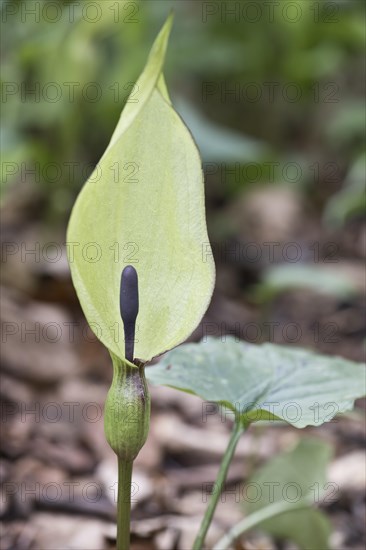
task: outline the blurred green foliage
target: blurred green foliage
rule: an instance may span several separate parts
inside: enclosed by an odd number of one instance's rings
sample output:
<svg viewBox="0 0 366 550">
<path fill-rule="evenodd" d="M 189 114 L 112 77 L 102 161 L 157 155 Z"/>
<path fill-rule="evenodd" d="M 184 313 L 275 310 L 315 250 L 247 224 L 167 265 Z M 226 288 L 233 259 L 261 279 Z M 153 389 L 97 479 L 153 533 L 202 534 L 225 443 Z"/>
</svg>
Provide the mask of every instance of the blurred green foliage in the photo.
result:
<svg viewBox="0 0 366 550">
<path fill-rule="evenodd" d="M 244 509 L 249 514 L 266 508 L 276 503 L 285 503 L 289 506 L 289 510 L 263 522 L 259 528 L 281 539 L 294 541 L 303 550 L 326 550 L 329 546 L 329 539 L 331 530 L 329 521 L 324 513 L 312 506 L 320 503 L 323 498 L 325 502 L 331 502 L 331 498 L 335 499 L 335 490 L 336 484 L 327 483 L 326 469 L 331 457 L 331 450 L 329 445 L 315 439 L 305 438 L 291 451 L 280 454 L 266 464 L 251 477 L 247 487 L 251 489 L 251 493 L 256 492 L 255 496 L 247 492 L 247 500 L 244 504 Z M 305 506 L 301 509 L 295 509 L 301 504 Z"/>
<path fill-rule="evenodd" d="M 252 292 L 252 299 L 259 303 L 263 303 L 271 301 L 278 295 L 291 289 L 301 288 L 306 289 L 311 289 L 317 292 L 335 296 L 341 299 L 347 299 L 357 294 L 357 288 L 350 278 L 341 273 L 334 271 L 334 265 L 330 269 L 323 266 L 319 266 L 299 264 L 285 264 L 272 266 L 264 272 L 261 282 L 257 284 Z"/>
<path fill-rule="evenodd" d="M 175 9 L 176 17 L 167 62 L 166 73 L 173 99 L 186 102 L 185 112 L 196 113 L 192 130 L 204 154 L 204 161 L 226 162 L 225 169 L 230 170 L 233 162 L 275 162 L 273 182 L 283 180 L 282 163 L 295 159 L 301 167 L 299 183 L 325 203 L 341 187 L 343 176 L 362 150 L 364 136 L 363 123 L 364 112 L 363 93 L 364 3 L 353 0 L 325 2 L 272 2 L 265 1 L 219 2 L 155 0 L 145 1 L 60 2 L 58 6 L 45 0 L 2 1 L 3 46 L 2 65 L 2 91 L 3 113 L 1 129 L 4 168 L 2 181 L 6 187 L 22 179 L 44 186 L 52 219 L 64 220 L 78 191 L 105 149 L 119 116 L 122 107 L 142 67 L 153 38 L 171 8 Z M 223 200 L 240 191 L 244 185 L 268 180 L 268 174 L 261 168 L 259 177 L 252 180 L 244 170 L 232 183 L 219 190 Z M 336 177 L 329 180 L 326 161 L 335 160 L 337 164 Z M 216 125 L 213 136 L 206 121 Z"/>
<path fill-rule="evenodd" d="M 340 227 L 351 217 L 358 214 L 363 215 L 366 210 L 365 183 L 366 163 L 366 154 L 362 154 L 353 164 L 349 172 L 346 177 L 343 188 L 332 196 L 329 200 L 324 211 L 324 222 L 331 227 Z"/>
</svg>

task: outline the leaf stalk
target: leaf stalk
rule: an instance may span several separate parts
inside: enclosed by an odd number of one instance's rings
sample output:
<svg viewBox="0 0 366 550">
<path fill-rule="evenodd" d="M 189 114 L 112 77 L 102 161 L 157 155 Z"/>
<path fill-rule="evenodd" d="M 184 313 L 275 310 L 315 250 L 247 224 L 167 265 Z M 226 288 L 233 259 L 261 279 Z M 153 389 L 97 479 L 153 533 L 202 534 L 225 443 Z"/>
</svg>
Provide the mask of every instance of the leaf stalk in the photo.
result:
<svg viewBox="0 0 366 550">
<path fill-rule="evenodd" d="M 131 486 L 133 463 L 132 461 L 126 461 L 118 457 L 118 490 L 117 513 L 117 550 L 129 550 L 130 546 L 130 522 L 131 500 Z"/>
<path fill-rule="evenodd" d="M 193 550 L 201 550 L 203 546 L 207 533 L 217 506 L 220 494 L 226 479 L 228 470 L 231 462 L 238 442 L 246 427 L 239 418 L 235 421 L 228 445 L 222 460 L 211 497 L 209 504 L 207 508 L 198 533 L 193 546 Z"/>
<path fill-rule="evenodd" d="M 213 550 L 228 550 L 236 540 L 243 534 L 265 521 L 283 513 L 310 507 L 311 502 L 305 499 L 297 503 L 286 502 L 282 501 L 273 503 L 253 513 L 246 517 L 237 524 L 220 539 L 214 547 Z"/>
</svg>

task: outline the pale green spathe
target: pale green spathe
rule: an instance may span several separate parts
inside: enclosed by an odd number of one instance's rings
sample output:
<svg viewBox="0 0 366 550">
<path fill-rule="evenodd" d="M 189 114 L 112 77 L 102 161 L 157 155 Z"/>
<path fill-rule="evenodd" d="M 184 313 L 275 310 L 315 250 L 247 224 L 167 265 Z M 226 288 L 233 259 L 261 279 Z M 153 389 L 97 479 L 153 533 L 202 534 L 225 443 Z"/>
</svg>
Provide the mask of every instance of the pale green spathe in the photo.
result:
<svg viewBox="0 0 366 550">
<path fill-rule="evenodd" d="M 75 204 L 69 224 L 67 240 L 72 243 L 73 255 L 69 257 L 73 282 L 88 322 L 102 342 L 118 357 L 124 358 L 123 326 L 119 310 L 119 294 L 121 271 L 129 263 L 138 271 L 140 307 L 137 323 L 135 357 L 146 361 L 184 341 L 196 327 L 209 303 L 214 283 L 214 265 L 209 246 L 205 218 L 203 178 L 199 154 L 189 132 L 171 105 L 161 73 L 172 20 L 170 16 L 153 45 L 147 64 L 134 89 L 133 102 L 127 102 L 110 143 L 97 168 L 83 188 Z"/>
</svg>

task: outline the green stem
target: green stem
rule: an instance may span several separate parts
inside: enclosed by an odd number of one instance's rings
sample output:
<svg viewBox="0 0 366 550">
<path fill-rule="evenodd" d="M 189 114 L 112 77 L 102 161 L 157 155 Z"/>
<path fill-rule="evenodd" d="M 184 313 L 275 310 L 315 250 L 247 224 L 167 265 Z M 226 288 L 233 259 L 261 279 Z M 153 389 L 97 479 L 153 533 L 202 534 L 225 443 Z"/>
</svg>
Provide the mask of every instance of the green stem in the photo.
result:
<svg viewBox="0 0 366 550">
<path fill-rule="evenodd" d="M 305 500 L 296 504 L 282 501 L 273 503 L 260 510 L 251 514 L 236 525 L 218 541 L 213 550 L 226 550 L 243 534 L 264 521 L 288 511 L 291 511 L 303 508 L 309 508 L 310 502 Z"/>
<path fill-rule="evenodd" d="M 205 540 L 206 535 L 212 520 L 222 488 L 226 479 L 227 473 L 239 439 L 245 428 L 245 427 L 238 419 L 234 425 L 227 449 L 226 450 L 220 466 L 213 492 L 208 506 L 201 524 L 200 529 L 193 546 L 193 550 L 201 550 Z"/>
<path fill-rule="evenodd" d="M 129 550 L 130 546 L 130 521 L 131 499 L 131 485 L 133 462 L 125 461 L 118 457 L 118 491 L 117 514 L 117 550 Z"/>
</svg>

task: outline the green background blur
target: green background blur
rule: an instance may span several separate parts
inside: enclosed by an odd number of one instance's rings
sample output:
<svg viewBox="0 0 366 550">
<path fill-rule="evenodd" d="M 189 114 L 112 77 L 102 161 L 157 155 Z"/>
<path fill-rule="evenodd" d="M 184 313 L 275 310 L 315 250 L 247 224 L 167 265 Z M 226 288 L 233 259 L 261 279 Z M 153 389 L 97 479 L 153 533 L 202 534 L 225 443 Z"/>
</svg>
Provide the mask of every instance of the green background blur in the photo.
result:
<svg viewBox="0 0 366 550">
<path fill-rule="evenodd" d="M 364 3 L 352 0 L 325 2 L 296 1 L 216 2 L 155 0 L 139 2 L 46 2 L 40 1 L 2 2 L 3 40 L 2 67 L 2 181 L 4 190 L 21 181 L 41 187 L 45 205 L 39 215 L 46 223 L 64 224 L 77 193 L 105 149 L 126 99 L 143 66 L 153 40 L 171 8 L 175 10 L 175 22 L 168 52 L 165 73 L 173 101 L 191 129 L 201 150 L 208 183 L 206 191 L 209 211 L 233 198 L 246 187 L 263 183 L 286 183 L 300 187 L 302 192 L 311 196 L 314 208 L 322 216 L 331 198 L 345 185 L 351 185 L 351 192 L 343 191 L 331 205 L 328 218 L 340 224 L 362 206 L 363 187 L 362 183 L 364 134 Z M 353 167 L 358 177 L 347 178 Z M 213 215 L 213 228 L 220 226 Z"/>
</svg>

